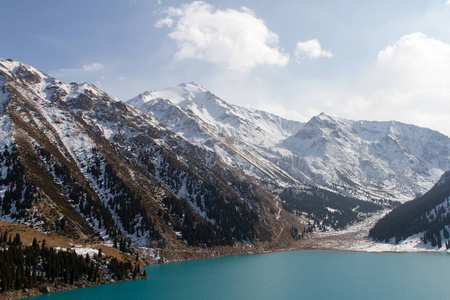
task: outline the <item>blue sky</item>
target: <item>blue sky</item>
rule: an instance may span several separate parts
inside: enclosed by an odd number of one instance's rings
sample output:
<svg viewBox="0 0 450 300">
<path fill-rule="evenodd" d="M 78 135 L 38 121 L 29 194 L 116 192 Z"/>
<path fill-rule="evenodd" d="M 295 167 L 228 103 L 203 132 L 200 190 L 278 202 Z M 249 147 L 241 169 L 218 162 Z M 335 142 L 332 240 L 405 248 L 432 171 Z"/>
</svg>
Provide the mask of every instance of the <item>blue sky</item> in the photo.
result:
<svg viewBox="0 0 450 300">
<path fill-rule="evenodd" d="M 31 65 L 63 81 L 88 81 L 124 101 L 146 90 L 157 90 L 184 82 L 194 82 L 205 87 L 226 101 L 246 107 L 265 110 L 290 119 L 305 121 L 321 112 L 354 120 L 394 120 L 431 128 L 450 136 L 450 0 L 395 0 L 363 1 L 349 0 L 209 1 L 121 0 L 95 1 L 3 0 L 2 4 L 0 57 L 14 59 Z"/>
</svg>

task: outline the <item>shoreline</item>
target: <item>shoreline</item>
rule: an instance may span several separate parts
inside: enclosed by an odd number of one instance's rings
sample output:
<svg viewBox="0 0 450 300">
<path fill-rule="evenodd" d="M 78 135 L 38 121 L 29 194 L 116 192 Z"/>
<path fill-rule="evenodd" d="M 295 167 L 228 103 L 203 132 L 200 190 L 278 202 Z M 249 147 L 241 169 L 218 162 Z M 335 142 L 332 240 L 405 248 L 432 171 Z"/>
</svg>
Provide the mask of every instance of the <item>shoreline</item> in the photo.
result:
<svg viewBox="0 0 450 300">
<path fill-rule="evenodd" d="M 269 254 L 278 252 L 293 251 L 329 251 L 350 252 L 373 253 L 397 253 L 401 254 L 410 253 L 425 253 L 450 254 L 449 250 L 442 251 L 434 249 L 404 249 L 400 250 L 376 249 L 364 248 L 346 247 L 343 245 L 338 246 L 324 245 L 323 242 L 337 241 L 336 237 L 347 234 L 346 232 L 333 232 L 334 238 L 330 239 L 320 236 L 321 233 L 313 235 L 304 239 L 294 247 L 282 248 L 268 250 L 266 249 L 248 249 L 247 251 L 230 253 L 223 253 L 220 251 L 214 251 L 208 252 L 214 255 L 209 255 L 202 257 L 195 257 L 184 259 L 178 259 L 162 262 L 149 261 L 145 266 L 161 263 L 172 263 L 203 259 L 224 257 L 244 255 L 265 254 Z M 142 277 L 134 279 L 128 278 L 121 280 L 106 280 L 99 282 L 83 282 L 71 285 L 69 284 L 61 284 L 57 286 L 47 283 L 42 286 L 30 289 L 16 290 L 9 291 L 0 294 L 0 300 L 7 299 L 22 299 L 32 297 L 84 288 L 137 280 L 143 280 L 152 276 Z M 394 247 L 398 245 L 379 243 L 371 241 L 371 243 L 384 245 Z M 363 242 L 360 240 L 356 239 L 352 242 Z M 42 290 L 45 286 L 45 291 Z"/>
<path fill-rule="evenodd" d="M 201 248 L 193 248 L 181 250 L 167 249 L 156 249 L 139 247 L 142 253 L 140 259 L 145 266 L 160 263 L 169 263 L 212 258 L 242 255 L 265 254 L 287 251 L 315 250 L 334 251 L 374 253 L 450 253 L 450 249 L 445 249 L 445 247 L 438 249 L 423 244 L 420 240 L 419 234 L 397 244 L 376 242 L 368 238 L 368 234 L 369 230 L 377 220 L 383 216 L 386 212 L 381 212 L 370 217 L 363 222 L 352 225 L 346 229 L 338 231 L 315 232 L 303 238 L 288 245 L 272 245 L 265 243 L 257 244 L 253 246 L 237 243 L 233 246 L 216 247 L 207 249 Z M 17 290 L 8 291 L 0 294 L 0 300 L 7 299 L 16 299 L 25 298 L 60 292 L 82 288 L 108 284 L 112 284 L 126 281 L 146 279 L 140 276 L 140 278 L 133 279 L 129 278 L 122 280 L 113 280 L 105 278 L 99 282 L 80 282 L 72 285 L 68 284 L 61 284 L 56 287 L 50 283 L 46 283 L 41 286 L 32 289 L 15 291 Z M 158 254 L 155 256 L 150 254 L 150 252 Z"/>
<path fill-rule="evenodd" d="M 130 278 L 119 280 L 115 280 L 99 282 L 81 282 L 73 284 L 69 284 L 61 283 L 58 286 L 48 283 L 43 284 L 42 286 L 29 289 L 15 290 L 6 291 L 5 293 L 0 293 L 0 300 L 13 299 L 24 299 L 56 293 L 85 288 L 111 284 L 130 281 L 141 280 L 148 278 L 146 277 L 143 277 L 134 279 Z"/>
</svg>

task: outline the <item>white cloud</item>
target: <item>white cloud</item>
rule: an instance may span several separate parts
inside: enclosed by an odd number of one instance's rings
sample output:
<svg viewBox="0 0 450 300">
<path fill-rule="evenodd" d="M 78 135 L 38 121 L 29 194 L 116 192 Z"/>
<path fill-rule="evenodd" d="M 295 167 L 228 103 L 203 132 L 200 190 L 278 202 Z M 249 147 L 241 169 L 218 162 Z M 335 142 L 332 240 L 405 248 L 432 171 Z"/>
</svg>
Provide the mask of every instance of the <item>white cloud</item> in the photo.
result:
<svg viewBox="0 0 450 300">
<path fill-rule="evenodd" d="M 450 0 L 448 0 L 446 4 L 449 5 L 450 5 Z"/>
<path fill-rule="evenodd" d="M 172 18 L 168 17 L 166 17 L 166 18 L 158 20 L 155 24 L 154 26 L 157 28 L 161 28 L 165 26 L 170 27 L 168 28 L 172 27 L 173 23 L 174 22 Z"/>
<path fill-rule="evenodd" d="M 176 59 L 182 60 L 187 59 L 198 59 L 222 65 L 231 70 L 236 70 L 244 73 L 259 65 L 270 65 L 285 66 L 289 60 L 289 55 L 284 53 L 279 47 L 278 36 L 267 28 L 263 20 L 257 18 L 249 8 L 242 7 L 240 11 L 231 9 L 222 10 L 213 8 L 215 7 L 202 1 L 195 1 L 190 4 L 185 4 L 178 8 L 171 7 L 165 11 L 167 17 L 158 21 L 154 26 L 159 27 L 166 26 L 173 29 L 168 35 L 177 42 L 178 51 L 175 55 Z"/>
<path fill-rule="evenodd" d="M 416 91 L 420 89 L 439 89 L 442 87 L 449 86 L 450 74 L 450 45 L 438 40 L 428 37 L 421 33 L 416 33 L 404 36 L 394 44 L 387 47 L 378 53 L 378 68 L 382 70 L 385 75 L 385 84 L 389 86 L 395 85 L 397 89 L 409 90 L 413 87 Z"/>
<path fill-rule="evenodd" d="M 349 87 L 347 97 L 342 97 L 336 108 L 339 115 L 345 115 L 350 118 L 383 120 L 390 119 L 410 123 L 434 129 L 450 136 L 450 119 L 448 115 L 450 108 L 450 45 L 439 40 L 431 38 L 421 33 L 413 33 L 402 37 L 397 41 L 379 52 L 377 59 L 373 67 L 364 74 L 360 82 L 351 83 L 359 88 Z"/>
<path fill-rule="evenodd" d="M 296 46 L 295 55 L 296 57 L 300 58 L 304 56 L 306 56 L 310 58 L 314 58 L 325 57 L 329 58 L 333 57 L 333 54 L 329 51 L 323 50 L 318 40 L 317 39 L 313 39 L 306 42 L 298 42 Z"/>
</svg>

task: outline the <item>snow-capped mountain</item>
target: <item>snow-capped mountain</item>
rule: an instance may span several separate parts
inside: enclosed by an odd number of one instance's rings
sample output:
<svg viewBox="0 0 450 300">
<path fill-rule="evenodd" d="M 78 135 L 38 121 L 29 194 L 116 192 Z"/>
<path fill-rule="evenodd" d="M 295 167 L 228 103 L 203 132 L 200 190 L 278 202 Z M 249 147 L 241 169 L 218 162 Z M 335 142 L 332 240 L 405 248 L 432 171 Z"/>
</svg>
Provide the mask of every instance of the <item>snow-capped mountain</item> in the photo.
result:
<svg viewBox="0 0 450 300">
<path fill-rule="evenodd" d="M 265 112 L 248 109 L 229 104 L 202 87 L 192 83 L 154 92 L 146 92 L 126 102 L 154 117 L 171 130 L 195 144 L 208 150 L 215 152 L 229 168 L 242 170 L 247 174 L 267 183 L 282 186 L 297 184 L 301 184 L 297 177 L 279 166 L 278 161 L 279 153 L 271 153 L 275 146 L 298 131 L 305 124 L 298 122 L 286 120 L 282 118 Z"/>
<path fill-rule="evenodd" d="M 0 66 L 0 219 L 29 224 L 44 231 L 55 231 L 80 238 L 113 242 L 124 238 L 136 245 L 157 248 L 161 255 L 178 259 L 196 253 L 195 247 L 233 246 L 237 244 L 268 249 L 291 246 L 308 230 L 342 229 L 349 224 L 363 219 L 384 207 L 394 207 L 392 200 L 405 200 L 428 190 L 444 171 L 450 168 L 450 138 L 433 131 L 395 122 L 350 121 L 322 114 L 305 123 L 290 121 L 268 113 L 229 104 L 197 84 L 186 84 L 156 92 L 146 92 L 124 103 L 88 83 L 68 84 L 51 77 L 30 66 L 11 60 L 2 60 Z"/>
<path fill-rule="evenodd" d="M 145 92 L 127 102 L 157 119 L 168 128 L 199 146 L 217 153 L 221 159 L 228 167 L 242 169 L 247 174 L 269 186 L 278 187 L 307 184 L 325 187 L 363 199 L 386 199 L 404 201 L 409 200 L 431 188 L 445 170 L 450 169 L 450 139 L 437 132 L 411 125 L 394 122 L 351 121 L 322 114 L 305 123 L 290 121 L 264 112 L 252 110 L 229 104 L 202 87 L 191 83 L 154 92 Z"/>
<path fill-rule="evenodd" d="M 436 131 L 396 122 L 385 122 L 351 121 L 322 114 L 311 119 L 299 132 L 282 142 L 279 146 L 292 151 L 294 168 L 299 169 L 315 182 L 336 187 L 357 196 L 363 196 L 362 191 L 371 197 L 400 200 L 409 200 L 429 190 L 446 169 L 450 169 L 450 139 Z"/>
<path fill-rule="evenodd" d="M 191 143 L 168 129 L 154 118 L 86 83 L 64 83 L 41 72 L 30 66 L 11 60 L 2 60 L 0 64 L 0 219 L 25 223 L 45 231 L 63 232 L 78 237 L 111 241 L 126 238 L 135 245 L 157 247 L 165 257 L 183 257 L 183 253 L 193 253 L 192 246 L 208 247 L 221 245 L 230 246 L 237 242 L 249 244 L 288 243 L 291 237 L 284 229 L 294 226 L 301 228 L 298 220 L 287 213 L 277 214 L 277 203 L 274 196 L 240 170 L 227 170 L 215 152 Z"/>
<path fill-rule="evenodd" d="M 303 123 L 286 120 L 280 117 L 261 111 L 252 110 L 229 104 L 202 87 L 193 83 L 188 84 L 182 84 L 173 88 L 169 88 L 156 92 L 145 92 L 127 102 L 146 113 L 156 117 L 156 118 L 165 120 L 171 117 L 170 122 L 165 122 L 172 131 L 182 134 L 190 138 L 194 138 L 199 133 L 194 126 L 192 131 L 187 130 L 190 124 L 182 123 L 181 114 L 173 114 L 174 110 L 166 111 L 167 104 L 180 109 L 180 113 L 185 114 L 196 121 L 198 126 L 202 125 L 206 128 L 213 128 L 217 131 L 228 136 L 228 137 L 261 147 L 271 147 L 295 133 L 303 126 Z"/>
</svg>

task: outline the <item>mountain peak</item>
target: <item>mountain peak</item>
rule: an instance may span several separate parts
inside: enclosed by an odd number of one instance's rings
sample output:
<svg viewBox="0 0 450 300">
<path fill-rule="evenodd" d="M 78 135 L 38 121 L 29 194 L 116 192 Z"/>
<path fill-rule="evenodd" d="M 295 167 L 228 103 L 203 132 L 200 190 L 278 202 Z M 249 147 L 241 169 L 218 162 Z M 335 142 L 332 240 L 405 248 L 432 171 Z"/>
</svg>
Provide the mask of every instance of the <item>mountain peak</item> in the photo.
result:
<svg viewBox="0 0 450 300">
<path fill-rule="evenodd" d="M 15 61 L 11 59 L 0 60 L 0 70 L 9 75 L 14 76 L 30 84 L 38 84 L 47 78 L 51 77 L 45 74 L 31 66 L 25 64 L 20 62 Z"/>
<path fill-rule="evenodd" d="M 196 90 L 205 92 L 207 91 L 209 91 L 200 85 L 194 82 L 189 82 L 191 83 L 182 83 L 177 86 L 184 88 L 188 90 Z"/>
<path fill-rule="evenodd" d="M 199 98 L 203 98 L 210 95 L 209 91 L 200 85 L 193 82 L 188 83 L 182 83 L 177 86 L 173 87 L 169 87 L 158 91 L 146 91 L 133 98 L 128 100 L 127 102 L 136 107 L 140 108 L 143 104 L 157 100 L 163 99 L 164 100 L 168 100 L 172 103 L 177 104 L 184 101 L 192 101 Z"/>
<path fill-rule="evenodd" d="M 322 112 L 316 117 L 321 118 L 329 118 L 332 116 L 327 115 L 325 112 Z"/>
<path fill-rule="evenodd" d="M 348 123 L 352 121 L 328 115 L 322 112 L 318 115 L 313 117 L 306 123 L 305 128 L 305 129 L 310 128 L 318 129 L 320 128 L 324 129 L 325 128 L 331 130 L 337 130 L 340 128 L 347 127 Z"/>
<path fill-rule="evenodd" d="M 335 116 L 334 116 L 324 113 L 326 112 L 321 112 L 320 114 L 310 119 L 312 120 L 322 122 L 332 122 L 343 121 L 346 120 Z"/>
</svg>

